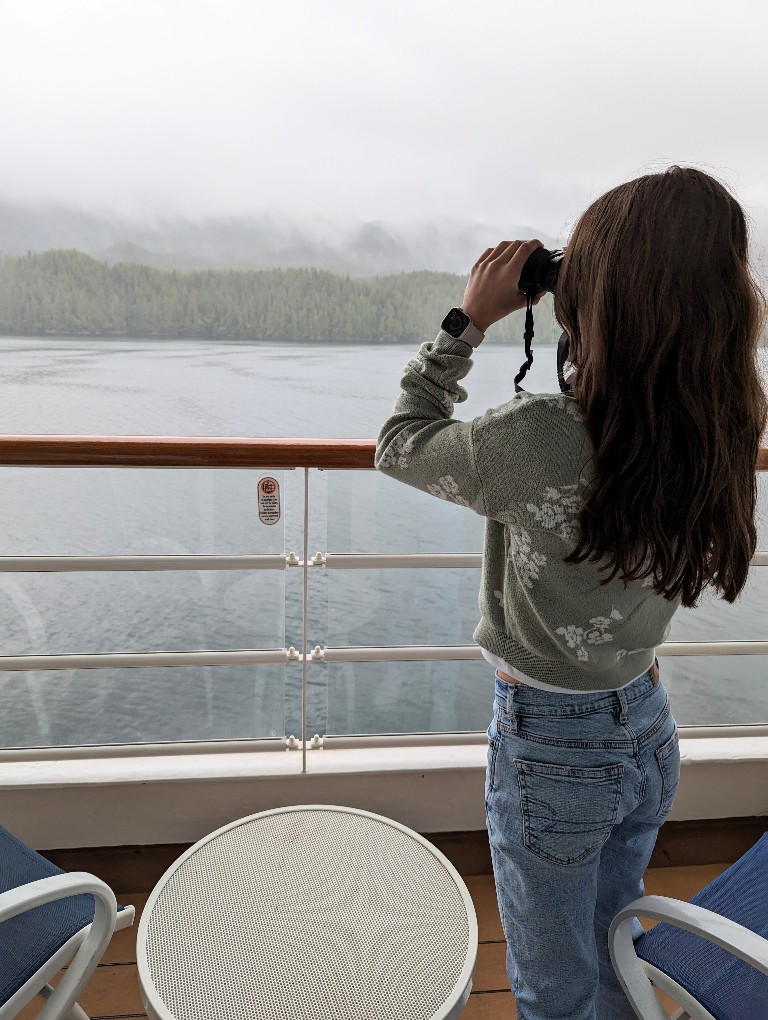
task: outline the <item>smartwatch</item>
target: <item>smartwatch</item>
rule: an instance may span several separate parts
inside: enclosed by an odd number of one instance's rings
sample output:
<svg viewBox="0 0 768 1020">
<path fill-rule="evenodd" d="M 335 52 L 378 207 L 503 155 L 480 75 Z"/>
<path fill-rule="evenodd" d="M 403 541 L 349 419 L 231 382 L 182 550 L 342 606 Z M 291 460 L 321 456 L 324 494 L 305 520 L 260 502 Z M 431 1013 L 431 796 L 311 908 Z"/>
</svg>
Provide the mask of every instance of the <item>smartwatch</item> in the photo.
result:
<svg viewBox="0 0 768 1020">
<path fill-rule="evenodd" d="M 471 323 L 470 317 L 466 315 L 461 308 L 454 307 L 448 313 L 442 323 L 442 329 L 451 336 L 458 339 L 461 335 Z"/>
<path fill-rule="evenodd" d="M 484 338 L 484 334 L 475 327 L 468 315 L 460 308 L 454 307 L 448 312 L 441 325 L 442 330 L 455 339 L 461 339 L 472 347 L 477 347 Z"/>
</svg>

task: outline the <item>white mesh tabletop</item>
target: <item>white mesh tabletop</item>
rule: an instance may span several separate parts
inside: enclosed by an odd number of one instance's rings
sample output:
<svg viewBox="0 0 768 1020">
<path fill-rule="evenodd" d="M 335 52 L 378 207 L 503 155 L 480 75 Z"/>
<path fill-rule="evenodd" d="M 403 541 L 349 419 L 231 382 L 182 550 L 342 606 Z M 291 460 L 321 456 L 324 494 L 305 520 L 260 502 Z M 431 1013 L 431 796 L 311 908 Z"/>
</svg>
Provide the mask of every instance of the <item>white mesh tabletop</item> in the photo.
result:
<svg viewBox="0 0 768 1020">
<path fill-rule="evenodd" d="M 393 821 L 354 809 L 313 805 L 264 812 L 231 824 L 196 844 L 167 872 L 150 897 L 142 917 L 137 944 L 139 978 L 148 1016 L 165 1020 L 299 1020 L 425 1020 L 459 1015 L 470 989 L 477 948 L 477 926 L 473 905 L 462 879 L 444 856 L 417 834 Z"/>
</svg>

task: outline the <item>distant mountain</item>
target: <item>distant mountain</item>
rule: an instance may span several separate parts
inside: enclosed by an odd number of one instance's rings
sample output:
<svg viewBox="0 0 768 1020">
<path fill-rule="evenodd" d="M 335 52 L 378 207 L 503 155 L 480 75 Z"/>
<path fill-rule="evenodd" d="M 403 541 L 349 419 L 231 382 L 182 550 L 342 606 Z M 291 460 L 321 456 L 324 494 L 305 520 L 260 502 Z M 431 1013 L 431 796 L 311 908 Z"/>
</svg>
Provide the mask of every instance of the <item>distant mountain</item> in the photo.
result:
<svg viewBox="0 0 768 1020">
<path fill-rule="evenodd" d="M 546 246 L 555 247 L 555 240 L 531 227 L 512 224 L 486 225 L 455 220 L 406 226 L 382 223 L 347 220 L 342 223 L 295 222 L 268 215 L 210 218 L 193 221 L 176 216 L 152 223 L 98 215 L 54 205 L 20 205 L 0 200 L 0 250 L 13 255 L 57 249 L 77 249 L 112 264 L 129 263 L 185 271 L 208 268 L 257 269 L 276 267 L 317 268 L 357 276 L 421 270 L 466 274 L 482 250 L 504 238 L 538 236 Z"/>
</svg>

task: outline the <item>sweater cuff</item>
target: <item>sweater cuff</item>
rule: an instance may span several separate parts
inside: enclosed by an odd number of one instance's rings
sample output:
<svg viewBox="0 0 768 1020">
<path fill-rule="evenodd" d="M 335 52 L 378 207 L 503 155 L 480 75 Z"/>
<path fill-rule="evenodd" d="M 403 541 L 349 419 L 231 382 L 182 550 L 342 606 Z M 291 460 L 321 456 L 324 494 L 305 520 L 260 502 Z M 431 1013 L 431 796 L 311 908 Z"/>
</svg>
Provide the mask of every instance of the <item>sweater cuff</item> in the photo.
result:
<svg viewBox="0 0 768 1020">
<path fill-rule="evenodd" d="M 434 345 L 437 345 L 437 351 L 443 354 L 455 355 L 466 358 L 470 358 L 474 349 L 466 340 L 454 338 L 448 333 L 441 329 L 437 335 Z M 432 350 L 436 349 L 433 345 Z"/>
</svg>

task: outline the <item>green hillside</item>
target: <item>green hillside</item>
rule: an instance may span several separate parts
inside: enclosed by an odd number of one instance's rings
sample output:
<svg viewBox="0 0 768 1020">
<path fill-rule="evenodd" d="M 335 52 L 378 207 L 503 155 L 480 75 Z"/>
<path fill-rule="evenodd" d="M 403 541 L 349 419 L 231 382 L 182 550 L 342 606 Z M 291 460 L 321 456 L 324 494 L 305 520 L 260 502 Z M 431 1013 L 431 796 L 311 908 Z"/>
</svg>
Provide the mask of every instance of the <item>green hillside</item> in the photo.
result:
<svg viewBox="0 0 768 1020">
<path fill-rule="evenodd" d="M 238 339 L 393 343 L 431 338 L 448 309 L 461 301 L 466 279 L 458 275 L 424 271 L 357 279 L 316 269 L 274 269 L 255 271 L 208 270 L 185 273 L 132 264 L 109 265 L 75 250 L 55 250 L 18 257 L 0 256 L 0 334 L 25 335 Z M 551 303 L 548 299 L 536 308 L 536 337 L 538 342 L 551 342 L 560 334 L 554 322 Z M 492 338 L 522 341 L 523 314 L 517 313 L 491 330 Z"/>
</svg>

